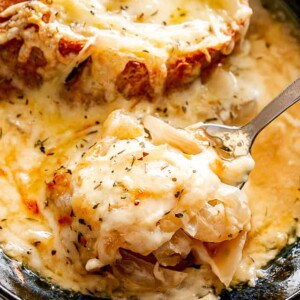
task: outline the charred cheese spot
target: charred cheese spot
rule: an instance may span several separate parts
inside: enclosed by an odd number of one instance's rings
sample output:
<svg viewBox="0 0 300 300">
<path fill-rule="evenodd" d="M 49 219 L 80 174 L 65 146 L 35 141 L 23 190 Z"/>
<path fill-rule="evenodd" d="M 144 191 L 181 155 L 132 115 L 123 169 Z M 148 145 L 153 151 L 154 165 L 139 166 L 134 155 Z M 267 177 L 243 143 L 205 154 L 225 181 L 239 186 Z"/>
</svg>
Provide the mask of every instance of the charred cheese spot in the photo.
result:
<svg viewBox="0 0 300 300">
<path fill-rule="evenodd" d="M 35 215 L 38 215 L 40 211 L 39 208 L 37 201 L 33 199 L 24 199 L 23 201 L 25 205 L 30 212 L 31 213 Z"/>
<path fill-rule="evenodd" d="M 219 61 L 222 57 L 219 52 L 213 49 L 209 49 L 210 61 L 207 61 L 207 55 L 201 52 L 188 55 L 179 59 L 175 62 L 168 62 L 168 73 L 166 81 L 166 91 L 169 91 L 173 89 L 177 89 L 186 86 L 192 82 L 200 76 L 201 72 L 205 71 L 205 69 L 212 65 L 212 66 Z"/>
<path fill-rule="evenodd" d="M 49 23 L 51 16 L 51 12 L 49 11 L 47 12 L 46 12 L 43 14 L 42 21 L 46 23 Z"/>
<path fill-rule="evenodd" d="M 79 54 L 80 50 L 81 51 L 85 44 L 85 41 L 80 41 L 68 40 L 64 38 L 61 38 L 58 45 L 58 49 L 60 53 L 62 56 L 66 56 L 72 54 Z"/>
<path fill-rule="evenodd" d="M 62 226 L 70 226 L 72 222 L 72 217 L 68 215 L 64 215 L 66 216 L 60 216 L 58 220 L 58 223 Z"/>
<path fill-rule="evenodd" d="M 154 92 L 154 90 L 150 83 L 150 79 L 149 72 L 145 64 L 137 61 L 129 61 L 126 65 L 124 69 L 118 77 L 116 83 L 117 90 L 126 98 L 129 99 L 135 97 L 143 96 L 149 99 L 152 99 Z"/>
<path fill-rule="evenodd" d="M 28 1 L 26 0 L 2 0 L 0 4 L 0 12 L 4 11 L 4 10 L 13 5 L 19 3 Z"/>
<path fill-rule="evenodd" d="M 52 194 L 57 197 L 57 196 L 61 196 L 65 194 L 70 191 L 71 186 L 70 185 L 70 181 L 71 175 L 68 173 L 66 173 L 56 174 L 52 182 L 48 183 L 48 189 L 52 196 Z"/>
</svg>

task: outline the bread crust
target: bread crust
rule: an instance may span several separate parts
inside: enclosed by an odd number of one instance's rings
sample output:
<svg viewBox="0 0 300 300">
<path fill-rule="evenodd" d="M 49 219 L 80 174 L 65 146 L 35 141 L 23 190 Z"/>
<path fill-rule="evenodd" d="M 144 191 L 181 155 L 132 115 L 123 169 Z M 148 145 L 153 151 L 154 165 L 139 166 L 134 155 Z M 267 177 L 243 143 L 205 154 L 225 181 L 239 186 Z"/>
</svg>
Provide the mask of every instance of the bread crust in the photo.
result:
<svg viewBox="0 0 300 300">
<path fill-rule="evenodd" d="M 18 3 L 24 2 L 27 0 L 2 0 L 0 4 L 0 12 L 1 12 L 8 8 L 8 7 Z"/>
</svg>

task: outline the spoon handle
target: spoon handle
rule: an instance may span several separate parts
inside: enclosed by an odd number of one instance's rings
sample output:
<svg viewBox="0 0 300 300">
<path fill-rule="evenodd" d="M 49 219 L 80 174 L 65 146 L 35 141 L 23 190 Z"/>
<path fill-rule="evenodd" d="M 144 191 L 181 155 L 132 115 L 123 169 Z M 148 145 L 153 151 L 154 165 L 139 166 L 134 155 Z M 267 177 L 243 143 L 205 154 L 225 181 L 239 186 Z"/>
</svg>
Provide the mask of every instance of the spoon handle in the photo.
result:
<svg viewBox="0 0 300 300">
<path fill-rule="evenodd" d="M 298 78 L 277 97 L 262 110 L 255 118 L 242 128 L 244 132 L 248 133 L 251 142 L 250 144 L 252 145 L 256 137 L 261 131 L 263 129 L 275 119 L 290 107 L 294 104 L 300 100 L 300 78 Z"/>
</svg>

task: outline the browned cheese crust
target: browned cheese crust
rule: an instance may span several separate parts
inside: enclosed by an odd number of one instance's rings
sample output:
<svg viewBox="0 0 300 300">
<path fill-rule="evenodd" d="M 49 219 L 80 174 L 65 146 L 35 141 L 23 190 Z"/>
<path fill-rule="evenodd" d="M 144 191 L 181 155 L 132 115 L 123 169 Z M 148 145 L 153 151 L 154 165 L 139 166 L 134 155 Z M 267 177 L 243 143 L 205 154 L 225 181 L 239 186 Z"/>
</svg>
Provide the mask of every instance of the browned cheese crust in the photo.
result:
<svg viewBox="0 0 300 300">
<path fill-rule="evenodd" d="M 232 52 L 235 44 L 241 39 L 249 22 L 249 18 L 241 20 L 239 25 L 226 34 L 231 35 L 231 40 L 214 48 L 184 53 L 180 52 L 170 56 L 163 65 L 154 62 L 150 52 L 143 55 L 119 55 L 115 53 L 107 55 L 95 55 L 95 46 L 88 45 L 89 39 L 84 37 L 80 38 L 54 30 L 50 25 L 55 22 L 56 17 L 51 10 L 51 5 L 46 1 L 2 0 L 0 4 L 0 33 L 7 33 L 17 28 L 17 34 L 7 34 L 8 38 L 3 43 L 0 38 L 0 98 L 5 98 L 16 91 L 19 95 L 21 90 L 40 88 L 44 82 L 48 81 L 61 76 L 60 80 L 57 81 L 63 97 L 74 102 L 97 102 L 108 101 L 121 95 L 127 99 L 138 98 L 154 99 L 173 90 L 185 87 L 200 77 L 201 72 Z M 105 80 L 114 83 L 109 87 L 100 73 L 104 68 L 113 70 L 110 77 Z M 30 32 L 33 37 L 29 42 L 25 40 Z M 43 3 L 42 9 L 37 7 L 36 2 Z M 11 9 L 17 5 L 18 9 Z M 117 67 L 109 64 L 119 65 Z"/>
</svg>

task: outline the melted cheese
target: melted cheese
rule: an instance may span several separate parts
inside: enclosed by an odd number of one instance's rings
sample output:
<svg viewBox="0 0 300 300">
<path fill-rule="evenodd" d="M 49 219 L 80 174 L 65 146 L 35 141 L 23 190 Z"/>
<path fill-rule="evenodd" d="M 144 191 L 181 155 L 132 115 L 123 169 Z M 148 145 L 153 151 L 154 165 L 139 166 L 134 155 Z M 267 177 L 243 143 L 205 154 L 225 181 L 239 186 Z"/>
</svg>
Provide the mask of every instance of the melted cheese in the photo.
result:
<svg viewBox="0 0 300 300">
<path fill-rule="evenodd" d="M 102 266 L 115 262 L 120 247 L 146 256 L 156 250 L 171 239 L 174 234 L 181 228 L 193 238 L 206 242 L 220 242 L 236 238 L 239 233 L 249 228 L 248 224 L 250 216 L 246 200 L 242 192 L 236 187 L 223 184 L 210 167 L 219 158 L 211 148 L 201 147 L 196 155 L 186 155 L 177 149 L 163 142 L 155 146 L 143 137 L 143 131 L 124 139 L 124 131 L 117 128 L 117 135 L 123 139 L 116 141 L 112 140 L 112 136 L 108 136 L 91 148 L 77 164 L 75 168 L 71 167 L 74 163 L 68 165 L 72 172 L 72 181 L 71 204 L 76 218 L 88 220 L 89 224 L 98 228 L 100 217 L 101 225 L 97 236 L 98 253 L 97 257 Z M 246 162 L 239 172 L 243 177 L 254 167 L 251 157 L 242 157 Z M 107 241 L 114 235 L 121 238 L 113 245 Z M 116 120 L 110 120 L 110 127 L 122 117 L 118 114 L 114 113 Z M 69 200 L 63 194 L 60 201 L 67 204 Z M 180 137 L 182 144 L 186 143 L 184 138 Z M 217 204 L 209 204 L 214 198 Z M 130 129 L 127 122 L 126 130 L 130 133 Z M 137 124 L 131 132 L 135 133 Z M 228 168 L 230 173 L 231 166 L 229 162 Z M 175 218 L 179 214 L 180 220 Z"/>
<path fill-rule="evenodd" d="M 110 278 L 105 280 L 99 275 L 76 272 L 76 262 L 71 263 L 59 237 L 59 228 L 47 206 L 46 183 L 51 182 L 53 174 L 58 167 L 69 161 L 69 157 L 81 157 L 99 138 L 95 132 L 102 130 L 96 121 L 102 124 L 110 112 L 121 107 L 128 110 L 138 118 L 153 114 L 167 120 L 179 127 L 184 127 L 206 119 L 216 119 L 220 121 L 240 123 L 252 114 L 256 103 L 259 110 L 300 74 L 300 45 L 290 33 L 290 27 L 274 21 L 266 11 L 255 1 L 255 12 L 252 28 L 242 49 L 220 65 L 206 84 L 197 82 L 185 91 L 177 92 L 151 103 L 143 100 L 134 106 L 130 103 L 121 99 L 101 106 L 96 106 L 84 111 L 77 107 L 71 108 L 63 103 L 57 104 L 58 96 L 53 94 L 53 85 L 45 85 L 41 91 L 29 93 L 24 99 L 12 99 L 10 103 L 3 100 L 0 104 L 0 125 L 1 129 L 0 150 L 0 181 L 1 185 L 0 198 L 0 237 L 1 247 L 11 256 L 25 263 L 43 276 L 64 287 L 88 294 L 88 290 L 92 291 L 111 290 L 116 283 Z M 252 213 L 252 228 L 248 236 L 241 262 L 235 275 L 234 283 L 250 280 L 253 285 L 258 274 L 257 271 L 276 255 L 287 244 L 293 242 L 299 231 L 300 206 L 299 201 L 299 177 L 297 171 L 300 167 L 299 150 L 299 106 L 297 105 L 264 131 L 258 139 L 253 153 L 256 166 L 245 189 Z M 147 295 L 152 299 L 158 298 L 180 299 L 184 298 L 197 299 L 213 291 L 209 286 L 214 286 L 219 291 L 223 286 L 210 268 L 217 270 L 217 265 L 209 264 L 209 258 L 202 253 L 202 260 L 206 260 L 200 270 L 189 268 L 186 272 L 187 276 L 179 289 L 171 288 L 165 294 Z M 123 18 L 133 18 L 143 10 L 137 6 L 136 10 L 129 9 Z M 112 16 L 120 12 L 111 5 Z M 162 21 L 155 18 L 154 23 Z M 95 7 L 100 4 L 95 0 Z"/>
</svg>

